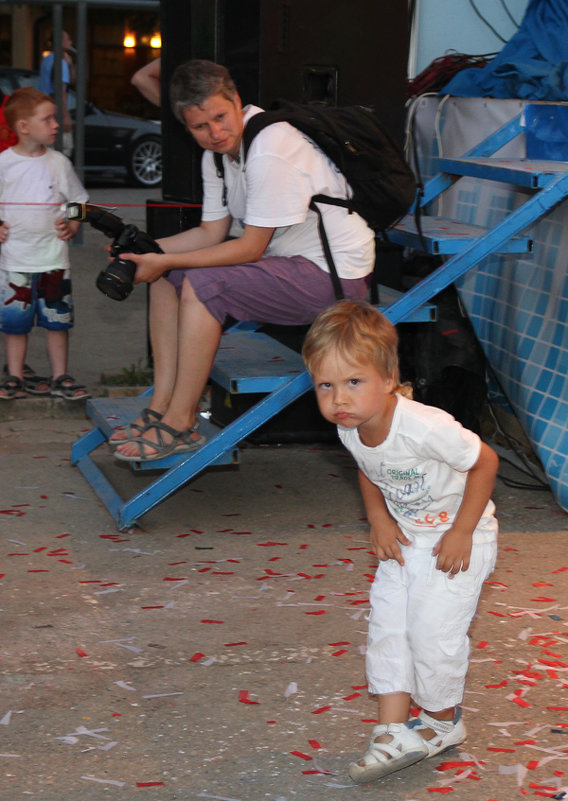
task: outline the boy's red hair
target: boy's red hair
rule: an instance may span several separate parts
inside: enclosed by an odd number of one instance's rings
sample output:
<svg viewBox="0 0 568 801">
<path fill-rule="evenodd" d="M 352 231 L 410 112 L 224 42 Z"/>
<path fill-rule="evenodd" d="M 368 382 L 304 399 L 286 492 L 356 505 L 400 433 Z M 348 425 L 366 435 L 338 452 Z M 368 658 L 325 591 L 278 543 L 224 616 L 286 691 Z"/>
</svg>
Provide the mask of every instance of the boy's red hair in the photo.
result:
<svg viewBox="0 0 568 801">
<path fill-rule="evenodd" d="M 38 106 L 47 101 L 53 103 L 53 99 L 48 95 L 32 87 L 25 87 L 14 91 L 7 101 L 4 110 L 5 118 L 7 123 L 13 131 L 16 131 L 16 126 L 18 121 L 33 116 Z"/>
</svg>

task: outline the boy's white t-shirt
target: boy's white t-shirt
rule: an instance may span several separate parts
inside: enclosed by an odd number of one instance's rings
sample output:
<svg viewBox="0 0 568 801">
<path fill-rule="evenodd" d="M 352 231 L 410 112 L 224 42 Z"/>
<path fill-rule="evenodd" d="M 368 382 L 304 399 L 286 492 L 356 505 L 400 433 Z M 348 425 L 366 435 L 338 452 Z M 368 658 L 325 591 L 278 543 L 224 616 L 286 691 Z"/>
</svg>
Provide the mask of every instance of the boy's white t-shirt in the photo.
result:
<svg viewBox="0 0 568 801">
<path fill-rule="evenodd" d="M 368 447 L 361 442 L 358 431 L 338 426 L 338 433 L 341 440 L 354 457 L 363 474 L 381 490 L 390 513 L 416 547 L 431 548 L 452 525 L 463 498 L 467 474 L 479 457 L 482 442 L 477 435 L 464 427 L 445 411 L 397 395 L 397 403 L 387 438 L 377 447 Z M 494 516 L 495 506 L 490 500 L 473 535 L 473 542 L 491 542 L 497 538 L 497 522 Z"/>
<path fill-rule="evenodd" d="M 69 267 L 68 243 L 58 238 L 54 225 L 57 219 L 61 217 L 61 204 L 70 201 L 85 203 L 88 199 L 88 194 L 76 175 L 71 162 L 61 153 L 48 147 L 42 156 L 32 157 L 19 155 L 13 148 L 9 148 L 0 154 L 0 219 L 10 225 L 8 236 L 0 248 L 0 269 L 16 272 L 45 272 Z"/>
<path fill-rule="evenodd" d="M 283 122 L 269 125 L 255 136 L 250 146 L 245 163 L 242 148 L 240 162 L 223 157 L 227 198 L 227 206 L 222 203 L 223 182 L 217 175 L 213 154 L 205 150 L 202 160 L 203 200 L 202 220 L 207 221 L 221 219 L 230 214 L 233 219 L 232 234 L 239 236 L 245 224 L 276 229 L 263 257 L 301 255 L 317 264 L 325 272 L 329 271 L 317 229 L 317 215 L 308 208 L 311 197 L 317 193 L 345 199 L 351 192 L 345 179 L 328 157 L 290 124 Z M 326 232 L 339 276 L 346 279 L 363 278 L 372 271 L 374 263 L 374 233 L 359 215 L 337 206 L 321 203 L 319 207 L 322 213 Z M 247 105 L 244 115 L 245 123 L 263 109 Z"/>
</svg>

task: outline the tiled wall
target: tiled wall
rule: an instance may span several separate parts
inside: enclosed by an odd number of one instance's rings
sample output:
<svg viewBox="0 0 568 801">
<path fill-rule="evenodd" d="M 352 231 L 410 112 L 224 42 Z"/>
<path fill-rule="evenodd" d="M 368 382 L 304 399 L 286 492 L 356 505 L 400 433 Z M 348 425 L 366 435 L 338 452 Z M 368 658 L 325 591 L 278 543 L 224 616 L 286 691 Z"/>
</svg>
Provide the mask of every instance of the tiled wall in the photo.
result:
<svg viewBox="0 0 568 801">
<path fill-rule="evenodd" d="M 568 200 L 527 230 L 534 242 L 533 252 L 525 255 L 488 256 L 458 283 L 461 296 L 486 355 L 540 459 L 558 503 L 568 512 L 568 204 Z M 520 101 L 453 98 L 444 104 L 439 116 L 439 98 L 423 98 L 416 108 L 416 128 L 422 155 L 421 163 L 425 176 L 436 172 L 436 156 L 441 148 L 445 156 L 460 155 L 517 113 L 521 105 Z M 526 194 L 510 186 L 467 178 L 461 180 L 447 193 L 435 213 L 491 228 L 510 210 L 524 202 Z M 498 155 L 524 157 L 524 144 L 519 138 Z"/>
</svg>

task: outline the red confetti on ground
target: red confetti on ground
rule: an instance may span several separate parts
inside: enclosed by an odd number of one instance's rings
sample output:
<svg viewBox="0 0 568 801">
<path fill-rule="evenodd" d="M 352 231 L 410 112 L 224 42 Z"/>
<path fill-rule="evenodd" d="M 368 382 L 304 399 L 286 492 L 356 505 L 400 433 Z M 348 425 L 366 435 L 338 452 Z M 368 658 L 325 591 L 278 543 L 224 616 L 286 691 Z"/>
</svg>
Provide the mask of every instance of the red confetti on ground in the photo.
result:
<svg viewBox="0 0 568 801">
<path fill-rule="evenodd" d="M 512 749 L 496 747 L 488 747 L 487 750 L 495 752 L 514 753 L 515 753 L 516 749 Z"/>
<path fill-rule="evenodd" d="M 435 768 L 439 771 L 453 770 L 459 768 L 469 767 L 473 767 L 479 764 L 484 764 L 483 762 L 479 763 L 472 761 L 448 761 L 442 763 Z"/>
<path fill-rule="evenodd" d="M 320 611 L 307 612 L 304 614 L 309 615 L 317 616 L 320 615 L 328 613 L 325 611 L 327 610 L 318 610 Z"/>
<path fill-rule="evenodd" d="M 143 610 L 147 610 L 162 609 L 165 607 L 162 605 L 158 605 L 154 606 L 144 606 L 140 608 Z"/>
<path fill-rule="evenodd" d="M 79 657 L 87 657 L 88 655 L 87 653 L 80 648 L 76 648 L 76 652 Z"/>
<path fill-rule="evenodd" d="M 240 690 L 239 693 L 239 699 L 238 697 L 239 702 L 252 705 L 259 705 L 259 701 L 254 701 L 249 698 L 249 690 Z"/>
<path fill-rule="evenodd" d="M 299 751 L 296 750 L 289 752 L 293 755 L 299 758 L 309 761 L 310 761 L 314 758 L 312 756 L 305 754 Z"/>
<path fill-rule="evenodd" d="M 200 652 L 196 652 L 190 659 L 189 661 L 193 662 L 197 662 L 204 658 L 205 658 L 205 654 L 204 654 Z"/>
<path fill-rule="evenodd" d="M 230 647 L 246 645 L 248 643 L 245 641 L 238 641 L 240 642 L 226 643 L 225 642 L 225 647 Z"/>
<path fill-rule="evenodd" d="M 309 742 L 309 744 L 315 749 L 319 749 L 322 747 L 320 743 L 316 740 L 311 739 L 307 741 Z"/>
<path fill-rule="evenodd" d="M 155 782 L 137 782 L 136 785 L 138 787 L 148 787 L 159 786 L 163 786 L 165 783 L 161 781 L 157 781 Z"/>
<path fill-rule="evenodd" d="M 444 794 L 455 791 L 452 787 L 446 787 L 444 788 L 427 788 L 429 793 L 430 792 L 435 792 Z"/>
<path fill-rule="evenodd" d="M 202 622 L 200 623 L 209 624 L 223 624 L 224 622 L 225 621 L 208 619 L 204 619 L 200 621 Z"/>
<path fill-rule="evenodd" d="M 348 652 L 348 649 L 340 649 L 331 655 L 335 657 L 340 656 Z"/>
<path fill-rule="evenodd" d="M 313 711 L 312 710 L 312 714 L 320 714 L 329 710 L 333 707 L 330 706 L 325 706 Z"/>
<path fill-rule="evenodd" d="M 482 649 L 487 647 L 488 643 L 488 641 L 480 641 L 477 645 L 476 647 Z"/>
</svg>

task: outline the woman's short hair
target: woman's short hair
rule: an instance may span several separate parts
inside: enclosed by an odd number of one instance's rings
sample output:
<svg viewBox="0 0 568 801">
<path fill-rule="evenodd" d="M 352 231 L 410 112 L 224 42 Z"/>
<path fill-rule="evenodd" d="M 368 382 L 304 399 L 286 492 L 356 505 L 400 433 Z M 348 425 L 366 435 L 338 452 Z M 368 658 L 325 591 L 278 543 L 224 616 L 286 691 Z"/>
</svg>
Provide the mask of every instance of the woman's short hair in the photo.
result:
<svg viewBox="0 0 568 801">
<path fill-rule="evenodd" d="M 317 371 L 323 359 L 331 350 L 335 350 L 346 360 L 354 364 L 372 364 L 384 378 L 393 378 L 396 386 L 399 381 L 398 346 L 398 335 L 395 327 L 383 314 L 370 304 L 364 301 L 343 300 L 338 302 L 318 315 L 310 328 L 303 344 L 302 355 L 309 373 L 313 376 Z"/>
<path fill-rule="evenodd" d="M 170 101 L 173 113 L 181 122 L 186 123 L 183 115 L 184 109 L 194 106 L 200 106 L 210 97 L 219 94 L 229 100 L 233 101 L 237 93 L 236 87 L 226 67 L 207 60 L 195 59 L 178 66 L 174 72 L 170 84 Z"/>
</svg>

